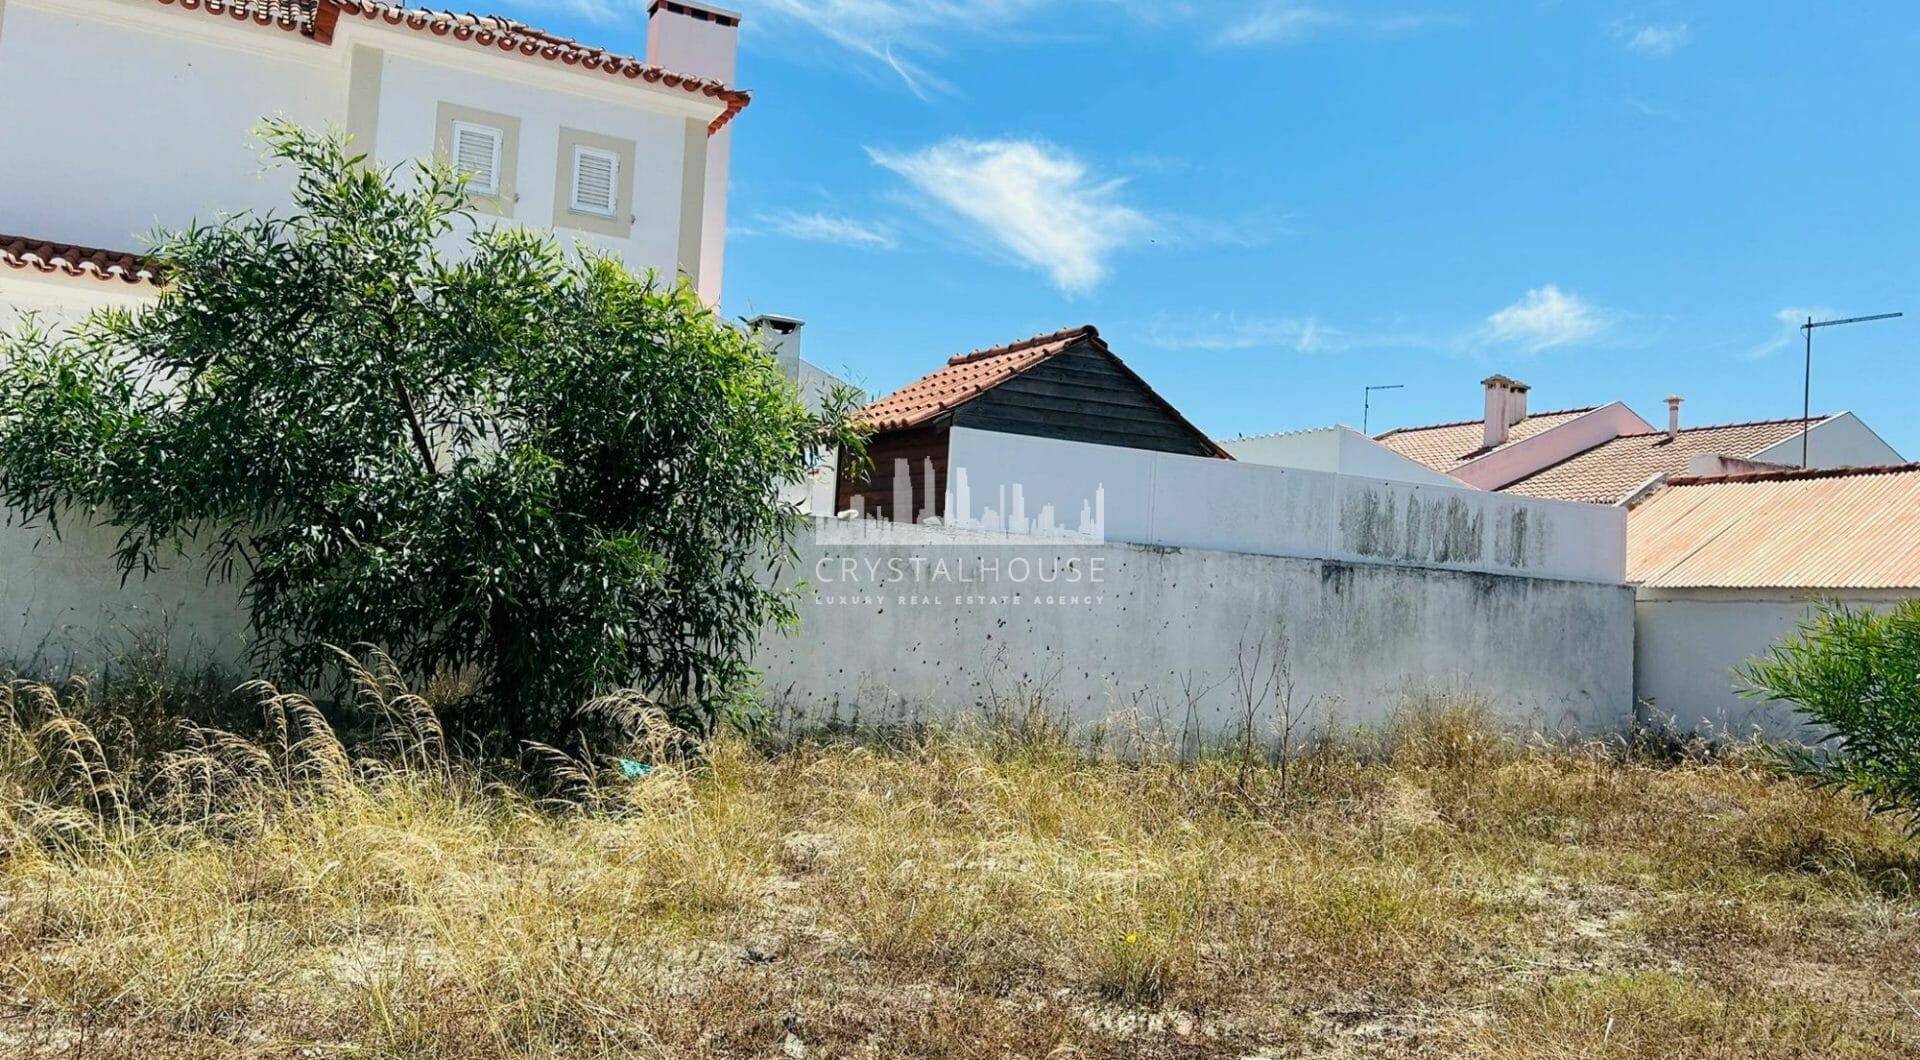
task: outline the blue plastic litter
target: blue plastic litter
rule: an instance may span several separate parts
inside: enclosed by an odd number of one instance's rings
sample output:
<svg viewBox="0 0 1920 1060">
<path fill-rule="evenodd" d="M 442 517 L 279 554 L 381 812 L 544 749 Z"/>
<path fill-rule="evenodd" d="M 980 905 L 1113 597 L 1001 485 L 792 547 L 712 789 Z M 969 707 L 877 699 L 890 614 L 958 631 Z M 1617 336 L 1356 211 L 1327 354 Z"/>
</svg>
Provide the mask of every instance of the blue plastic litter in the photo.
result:
<svg viewBox="0 0 1920 1060">
<path fill-rule="evenodd" d="M 655 769 L 654 765 L 627 759 L 617 759 L 618 763 L 625 779 L 641 779 L 651 774 Z"/>
</svg>

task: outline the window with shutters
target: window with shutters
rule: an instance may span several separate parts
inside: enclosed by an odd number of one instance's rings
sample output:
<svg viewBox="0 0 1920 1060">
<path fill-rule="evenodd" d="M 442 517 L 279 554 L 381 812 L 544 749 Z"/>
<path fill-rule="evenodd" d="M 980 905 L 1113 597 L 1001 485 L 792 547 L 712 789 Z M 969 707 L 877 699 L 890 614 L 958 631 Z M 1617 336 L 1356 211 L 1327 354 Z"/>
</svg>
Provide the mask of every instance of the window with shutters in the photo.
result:
<svg viewBox="0 0 1920 1060">
<path fill-rule="evenodd" d="M 558 149 L 555 154 L 554 195 L 552 206 L 554 228 L 592 233 L 618 239 L 631 239 L 634 226 L 636 183 L 647 176 L 637 164 L 637 142 L 593 131 L 563 126 L 558 130 Z"/>
<path fill-rule="evenodd" d="M 572 186 L 570 208 L 576 212 L 604 218 L 614 218 L 619 204 L 618 183 L 620 176 L 619 158 L 610 152 L 577 145 L 573 151 L 572 168 Z"/>
<path fill-rule="evenodd" d="M 514 115 L 489 111 L 447 101 L 437 103 L 435 148 L 437 157 L 443 158 L 466 178 L 465 190 L 470 208 L 476 213 L 504 217 L 514 217 L 520 189 L 518 168 L 521 119 Z"/>
<path fill-rule="evenodd" d="M 452 161 L 456 168 L 468 176 L 467 190 L 470 194 L 490 196 L 498 195 L 501 190 L 502 131 L 497 128 L 455 120 L 452 124 Z"/>
</svg>

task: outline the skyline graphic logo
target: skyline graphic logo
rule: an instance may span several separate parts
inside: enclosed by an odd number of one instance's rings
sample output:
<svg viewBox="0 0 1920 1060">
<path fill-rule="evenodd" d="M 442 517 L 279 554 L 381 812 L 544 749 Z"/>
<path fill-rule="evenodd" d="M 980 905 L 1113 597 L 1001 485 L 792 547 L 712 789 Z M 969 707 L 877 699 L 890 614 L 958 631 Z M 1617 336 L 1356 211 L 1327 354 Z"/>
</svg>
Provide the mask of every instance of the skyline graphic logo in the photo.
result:
<svg viewBox="0 0 1920 1060">
<path fill-rule="evenodd" d="M 910 460 L 895 457 L 890 494 L 887 501 L 869 506 L 867 492 L 854 492 L 849 507 L 830 520 L 815 520 L 816 542 L 823 544 L 845 544 L 880 540 L 900 544 L 1031 544 L 1046 541 L 1097 544 L 1106 542 L 1105 484 L 1097 482 L 1090 497 L 1081 498 L 1076 520 L 1064 523 L 1054 503 L 1044 503 L 1030 516 L 1024 484 L 1001 483 L 976 514 L 967 470 L 963 467 L 951 468 L 946 491 L 939 490 L 937 470 L 931 458 L 923 461 L 920 489 L 916 490 Z"/>
</svg>

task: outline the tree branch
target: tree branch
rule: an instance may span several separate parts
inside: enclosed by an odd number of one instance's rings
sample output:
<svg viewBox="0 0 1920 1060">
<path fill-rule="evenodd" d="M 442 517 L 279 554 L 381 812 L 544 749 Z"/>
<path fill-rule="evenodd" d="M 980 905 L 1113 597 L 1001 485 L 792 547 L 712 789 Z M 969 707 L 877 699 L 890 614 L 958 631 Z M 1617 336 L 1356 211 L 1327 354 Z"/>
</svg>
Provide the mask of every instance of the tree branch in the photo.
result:
<svg viewBox="0 0 1920 1060">
<path fill-rule="evenodd" d="M 398 402 L 410 428 L 414 444 L 429 477 L 437 477 L 439 473 L 431 445 L 419 419 L 409 393 L 398 372 L 391 377 Z"/>
</svg>

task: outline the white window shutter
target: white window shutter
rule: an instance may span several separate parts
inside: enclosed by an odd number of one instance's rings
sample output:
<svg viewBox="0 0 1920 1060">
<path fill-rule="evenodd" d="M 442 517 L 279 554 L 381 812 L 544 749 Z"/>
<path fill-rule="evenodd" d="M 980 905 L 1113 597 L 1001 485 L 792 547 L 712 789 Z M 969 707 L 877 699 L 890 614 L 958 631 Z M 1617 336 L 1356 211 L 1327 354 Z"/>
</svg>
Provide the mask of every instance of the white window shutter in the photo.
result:
<svg viewBox="0 0 1920 1060">
<path fill-rule="evenodd" d="M 619 158 L 614 154 L 585 147 L 576 147 L 574 152 L 572 188 L 570 208 L 575 212 L 609 218 L 614 217 L 618 203 Z"/>
<path fill-rule="evenodd" d="M 503 135 L 499 129 L 463 122 L 455 122 L 452 126 L 452 160 L 456 169 L 468 176 L 467 191 L 473 194 L 491 196 L 501 194 L 501 152 Z"/>
</svg>

